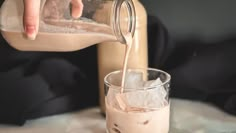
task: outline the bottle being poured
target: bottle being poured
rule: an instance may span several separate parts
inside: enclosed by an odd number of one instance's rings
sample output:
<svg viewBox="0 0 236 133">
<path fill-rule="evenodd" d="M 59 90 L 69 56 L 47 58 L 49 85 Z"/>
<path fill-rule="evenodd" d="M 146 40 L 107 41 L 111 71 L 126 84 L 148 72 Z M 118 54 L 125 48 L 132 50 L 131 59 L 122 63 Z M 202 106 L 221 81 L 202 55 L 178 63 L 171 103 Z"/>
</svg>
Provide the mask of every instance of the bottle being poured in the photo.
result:
<svg viewBox="0 0 236 133">
<path fill-rule="evenodd" d="M 79 17 L 73 14 L 74 7 L 72 1 L 76 0 L 41 0 L 40 17 L 38 30 L 37 34 L 33 40 L 26 37 L 24 33 L 23 22 L 23 17 L 24 7 L 23 0 L 5 0 L 1 7 L 0 22 L 1 33 L 10 46 L 16 49 L 23 51 L 74 51 L 82 49 L 101 42 L 110 41 L 119 41 L 124 44 L 126 44 L 125 34 L 129 33 L 134 35 L 135 23 L 135 11 L 132 0 L 115 0 L 113 4 L 114 5 L 111 11 L 113 13 L 110 24 L 99 21 L 98 23 L 97 18 L 101 15 L 105 14 L 100 14 L 96 11 L 102 8 L 106 8 L 106 3 L 113 1 L 108 0 L 83 0 L 83 13 L 80 14 Z M 123 35 L 120 26 L 119 18 L 120 10 L 121 6 L 125 6 L 130 17 L 129 23 L 128 32 Z"/>
</svg>

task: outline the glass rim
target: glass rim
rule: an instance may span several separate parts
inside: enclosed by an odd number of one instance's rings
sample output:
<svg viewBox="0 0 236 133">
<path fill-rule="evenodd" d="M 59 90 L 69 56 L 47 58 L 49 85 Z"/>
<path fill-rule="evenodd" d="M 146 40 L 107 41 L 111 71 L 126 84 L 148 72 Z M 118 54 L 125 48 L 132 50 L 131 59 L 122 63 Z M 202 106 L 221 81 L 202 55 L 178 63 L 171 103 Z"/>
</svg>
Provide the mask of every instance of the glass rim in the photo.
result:
<svg viewBox="0 0 236 133">
<path fill-rule="evenodd" d="M 165 85 L 169 83 L 171 79 L 171 78 L 170 74 L 162 70 L 154 68 L 130 68 L 126 70 L 129 71 L 135 71 L 142 70 L 151 71 L 160 72 L 164 74 L 165 76 L 166 74 L 167 80 L 166 78 L 165 82 L 163 82 L 160 84 L 152 86 L 141 88 L 133 89 L 135 88 L 125 88 L 125 90 L 146 90 L 155 89 L 156 87 L 160 87 Z M 113 71 L 107 74 L 104 78 L 104 82 L 109 88 L 116 89 L 121 89 L 121 86 L 114 85 L 110 83 L 107 80 L 108 77 L 114 74 L 117 74 L 122 72 L 122 70 L 116 70 L 114 71 Z"/>
</svg>

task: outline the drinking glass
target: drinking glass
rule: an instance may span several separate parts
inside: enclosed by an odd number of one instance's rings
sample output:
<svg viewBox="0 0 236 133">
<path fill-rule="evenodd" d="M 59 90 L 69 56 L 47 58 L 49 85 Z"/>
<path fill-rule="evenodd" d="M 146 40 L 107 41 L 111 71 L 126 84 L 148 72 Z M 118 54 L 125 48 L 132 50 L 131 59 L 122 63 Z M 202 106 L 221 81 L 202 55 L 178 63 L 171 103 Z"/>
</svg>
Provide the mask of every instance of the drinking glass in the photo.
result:
<svg viewBox="0 0 236 133">
<path fill-rule="evenodd" d="M 170 86 L 170 82 L 171 76 L 167 73 L 161 70 L 151 68 L 145 69 L 129 69 L 126 71 L 124 91 L 121 93 L 121 85 L 122 71 L 120 70 L 109 73 L 104 79 L 105 87 L 106 116 L 107 133 L 168 133 L 169 129 L 170 100 L 169 97 Z"/>
</svg>

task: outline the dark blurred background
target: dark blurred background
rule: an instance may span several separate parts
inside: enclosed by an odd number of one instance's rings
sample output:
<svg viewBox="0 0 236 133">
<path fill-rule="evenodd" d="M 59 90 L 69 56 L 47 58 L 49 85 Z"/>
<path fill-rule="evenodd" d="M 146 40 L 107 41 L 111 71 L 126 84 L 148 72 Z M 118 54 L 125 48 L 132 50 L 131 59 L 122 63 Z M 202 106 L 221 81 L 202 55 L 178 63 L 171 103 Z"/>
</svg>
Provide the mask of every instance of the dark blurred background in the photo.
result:
<svg viewBox="0 0 236 133">
<path fill-rule="evenodd" d="M 172 97 L 175 97 L 212 103 L 227 112 L 236 115 L 236 57 L 236 19 L 235 14 L 236 10 L 235 6 L 236 2 L 235 0 L 206 0 L 202 1 L 190 0 L 141 0 L 145 6 L 149 15 L 157 17 L 167 29 L 169 37 L 169 40 L 172 40 L 172 49 L 166 61 L 160 66 L 156 66 L 167 71 L 172 75 L 172 89 L 171 93 Z M 151 46 L 153 42 L 149 41 L 149 46 Z M 149 40 L 151 39 L 151 35 L 149 35 Z M 168 42 L 165 46 L 170 45 Z"/>
<path fill-rule="evenodd" d="M 236 0 L 228 0 L 224 1 L 220 0 L 203 0 L 205 1 L 187 0 L 141 0 L 145 7 L 149 15 L 154 15 L 160 18 L 167 28 L 172 38 L 179 40 L 185 40 L 189 38 L 197 39 L 202 41 L 213 42 L 219 41 L 233 37 L 235 37 L 236 33 L 236 19 L 235 15 L 236 8 L 235 10 Z"/>
</svg>

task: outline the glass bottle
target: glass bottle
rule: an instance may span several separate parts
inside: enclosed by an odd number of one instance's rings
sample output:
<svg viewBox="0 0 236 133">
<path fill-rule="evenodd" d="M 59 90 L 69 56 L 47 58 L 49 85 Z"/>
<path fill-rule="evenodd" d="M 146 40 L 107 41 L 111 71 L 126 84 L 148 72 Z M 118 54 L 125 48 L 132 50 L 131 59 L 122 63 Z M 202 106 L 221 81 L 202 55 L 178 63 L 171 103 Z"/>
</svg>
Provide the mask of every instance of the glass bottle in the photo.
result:
<svg viewBox="0 0 236 133">
<path fill-rule="evenodd" d="M 31 40 L 27 39 L 24 35 L 23 20 L 23 10 L 24 12 L 23 0 L 5 0 L 1 7 L 0 22 L 0 26 L 1 32 L 6 41 L 13 47 L 19 50 L 26 51 L 74 51 L 82 49 L 101 42 L 108 41 L 118 41 L 125 44 L 125 40 L 123 34 L 120 29 L 119 25 L 120 19 L 120 7 L 125 4 L 128 15 L 128 24 L 127 31 L 134 33 L 135 25 L 135 11 L 132 0 L 117 0 L 113 1 L 109 0 L 83 0 L 83 12 L 80 18 L 76 19 L 71 16 L 71 0 L 41 0 L 40 17 L 39 28 L 38 33 L 35 40 Z M 106 24 L 99 20 L 108 14 L 115 14 L 111 16 L 113 18 L 107 18 L 110 22 L 111 26 Z M 106 14 L 99 14 L 99 11 L 105 8 L 107 12 L 103 12 Z M 107 7 L 107 3 L 111 4 L 112 6 Z"/>
<path fill-rule="evenodd" d="M 105 112 L 104 91 L 104 79 L 105 75 L 113 71 L 117 70 L 122 69 L 125 52 L 125 45 L 120 44 L 122 43 L 116 42 L 111 41 L 109 42 L 103 42 L 97 45 L 98 53 L 98 68 L 99 82 L 100 98 L 100 102 L 101 112 L 103 113 Z M 128 65 L 129 68 L 147 68 L 148 66 L 148 59 L 147 38 L 147 14 L 145 9 L 143 5 L 137 0 L 133 0 L 136 14 L 136 22 L 135 31 L 132 49 L 130 53 L 130 55 Z M 97 11 L 98 14 L 103 14 L 105 15 L 99 17 L 99 21 L 107 23 L 109 25 L 110 20 L 108 19 L 112 18 L 112 15 L 114 14 L 108 13 L 112 5 L 112 1 L 109 3 L 107 3 L 106 8 L 103 8 Z M 125 4 L 121 9 L 120 20 L 121 30 L 125 33 L 127 29 L 128 14 Z"/>
</svg>

